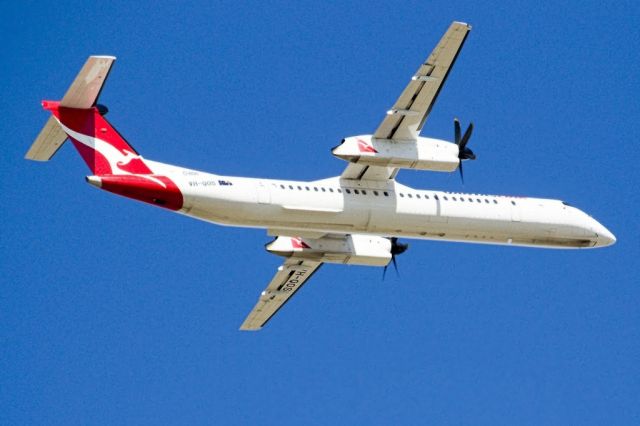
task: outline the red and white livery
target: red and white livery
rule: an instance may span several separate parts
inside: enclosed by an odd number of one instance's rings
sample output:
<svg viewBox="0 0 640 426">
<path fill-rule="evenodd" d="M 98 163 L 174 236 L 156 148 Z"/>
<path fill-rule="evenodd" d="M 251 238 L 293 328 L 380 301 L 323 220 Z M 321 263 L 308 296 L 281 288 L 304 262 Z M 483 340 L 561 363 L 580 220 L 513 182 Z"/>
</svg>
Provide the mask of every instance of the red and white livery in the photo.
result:
<svg viewBox="0 0 640 426">
<path fill-rule="evenodd" d="M 431 54 L 413 76 L 374 134 L 348 137 L 331 152 L 349 163 L 341 176 L 309 182 L 222 176 L 151 161 L 142 157 L 105 119 L 106 108 L 96 102 L 116 58 L 91 55 L 61 101 L 43 101 L 41 106 L 52 114 L 25 157 L 40 161 L 49 161 L 66 140 L 71 141 L 91 171 L 85 180 L 95 187 L 212 223 L 266 229 L 275 239 L 265 246 L 267 250 L 286 259 L 242 325 L 241 330 L 259 330 L 323 263 L 357 264 L 385 267 L 407 248 L 397 237 L 551 248 L 587 248 L 609 246 L 616 240 L 606 228 L 584 212 L 558 200 L 445 192 L 410 188 L 395 180 L 399 168 L 450 172 L 461 169 L 463 160 L 476 159 L 467 145 L 473 126 L 463 134 L 456 119 L 454 143 L 420 136 L 422 128 L 470 30 L 468 24 L 453 22 Z"/>
</svg>

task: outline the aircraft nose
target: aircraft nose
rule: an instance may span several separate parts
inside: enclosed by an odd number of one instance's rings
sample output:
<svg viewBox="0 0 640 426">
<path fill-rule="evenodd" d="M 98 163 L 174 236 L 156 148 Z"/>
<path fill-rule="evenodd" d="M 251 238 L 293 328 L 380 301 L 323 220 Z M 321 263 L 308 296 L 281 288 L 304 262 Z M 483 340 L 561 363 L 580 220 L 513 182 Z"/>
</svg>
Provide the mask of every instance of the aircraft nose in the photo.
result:
<svg viewBox="0 0 640 426">
<path fill-rule="evenodd" d="M 608 229 L 598 222 L 594 220 L 595 224 L 594 223 L 593 229 L 597 236 L 596 247 L 603 247 L 612 245 L 616 242 L 616 238 Z"/>
</svg>

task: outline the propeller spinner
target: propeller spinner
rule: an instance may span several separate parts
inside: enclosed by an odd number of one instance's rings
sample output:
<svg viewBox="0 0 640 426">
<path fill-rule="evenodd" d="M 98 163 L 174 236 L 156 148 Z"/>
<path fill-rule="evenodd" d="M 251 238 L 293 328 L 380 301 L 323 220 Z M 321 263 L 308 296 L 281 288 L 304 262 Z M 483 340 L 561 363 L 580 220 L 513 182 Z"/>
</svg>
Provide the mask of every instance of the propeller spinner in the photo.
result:
<svg viewBox="0 0 640 426">
<path fill-rule="evenodd" d="M 391 256 L 392 254 L 391 262 L 392 262 L 397 275 L 399 276 L 399 274 L 396 259 L 396 255 L 402 254 L 408 249 L 409 245 L 406 243 L 399 243 L 397 237 L 390 238 L 391 244 Z M 383 274 L 383 281 L 385 277 L 388 264 L 384 267 Z"/>
</svg>

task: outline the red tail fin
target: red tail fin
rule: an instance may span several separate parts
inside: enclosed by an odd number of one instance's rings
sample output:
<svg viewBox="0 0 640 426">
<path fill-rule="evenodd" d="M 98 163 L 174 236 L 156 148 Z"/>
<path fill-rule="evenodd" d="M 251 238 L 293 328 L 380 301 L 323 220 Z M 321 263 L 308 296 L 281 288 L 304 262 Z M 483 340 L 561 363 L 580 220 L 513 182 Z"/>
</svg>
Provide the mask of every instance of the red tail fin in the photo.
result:
<svg viewBox="0 0 640 426">
<path fill-rule="evenodd" d="M 47 110 L 51 111 L 64 131 L 68 136 L 94 175 L 115 174 L 151 174 L 153 173 L 138 154 L 101 114 L 98 108 L 94 106 L 88 109 L 65 108 L 55 101 L 43 101 L 43 107 Z"/>
<path fill-rule="evenodd" d="M 117 194 L 174 210 L 180 210 L 183 205 L 183 197 L 181 191 L 173 180 L 164 174 L 156 175 L 142 158 L 110 124 L 103 116 L 105 109 L 96 103 L 115 58 L 110 56 L 90 56 L 61 101 L 42 101 L 43 108 L 53 113 L 53 117 L 49 119 L 27 153 L 25 158 L 38 161 L 49 161 L 68 137 L 72 142 L 92 172 L 93 176 L 88 176 L 87 181 L 93 185 Z"/>
</svg>

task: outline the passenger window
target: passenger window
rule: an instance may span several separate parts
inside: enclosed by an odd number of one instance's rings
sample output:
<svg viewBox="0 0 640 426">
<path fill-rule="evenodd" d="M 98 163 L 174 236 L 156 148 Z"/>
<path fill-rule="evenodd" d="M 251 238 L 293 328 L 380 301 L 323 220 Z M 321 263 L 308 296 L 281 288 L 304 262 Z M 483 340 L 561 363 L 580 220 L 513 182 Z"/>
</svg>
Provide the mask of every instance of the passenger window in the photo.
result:
<svg viewBox="0 0 640 426">
<path fill-rule="evenodd" d="M 481 199 L 480 200 L 479 198 L 475 200 L 479 203 L 483 202 L 481 200 Z"/>
<path fill-rule="evenodd" d="M 416 198 L 421 199 L 421 198 L 420 194 L 416 194 Z"/>
<path fill-rule="evenodd" d="M 460 197 L 460 201 L 463 202 L 466 200 L 462 197 Z"/>
<path fill-rule="evenodd" d="M 471 198 L 468 199 L 469 202 L 473 202 L 473 199 Z"/>
<path fill-rule="evenodd" d="M 485 203 L 487 203 L 488 205 L 489 201 L 488 199 L 484 199 Z"/>
<path fill-rule="evenodd" d="M 358 189 L 354 189 L 354 193 L 357 194 L 359 194 L 360 193 Z"/>
<path fill-rule="evenodd" d="M 448 201 L 448 200 L 447 196 L 443 196 L 443 199 Z"/>
<path fill-rule="evenodd" d="M 452 198 L 453 201 L 457 201 L 457 198 L 456 197 L 452 197 Z"/>
<path fill-rule="evenodd" d="M 512 199 L 511 204 L 515 206 L 516 205 L 515 200 L 514 202 Z"/>
<path fill-rule="evenodd" d="M 378 191 L 376 191 L 374 190 L 373 192 L 375 196 L 378 196 L 379 195 Z"/>
<path fill-rule="evenodd" d="M 327 192 L 326 191 L 324 187 L 321 187 L 321 191 L 323 192 Z"/>
<path fill-rule="evenodd" d="M 426 195 L 423 197 L 428 200 L 430 198 L 428 197 L 430 196 Z"/>
<path fill-rule="evenodd" d="M 329 192 L 333 193 L 334 192 L 333 188 L 329 188 Z"/>
<path fill-rule="evenodd" d="M 493 202 L 494 204 L 498 204 L 496 199 L 494 199 Z"/>
<path fill-rule="evenodd" d="M 408 198 L 412 198 L 412 194 L 410 193 L 406 196 L 408 196 Z"/>
<path fill-rule="evenodd" d="M 337 191 L 338 193 L 342 193 L 342 189 L 340 188 L 338 188 Z"/>
<path fill-rule="evenodd" d="M 314 187 L 314 189 L 313 187 L 314 191 L 318 192 L 318 187 Z"/>
<path fill-rule="evenodd" d="M 389 196 L 388 192 L 386 191 L 382 192 L 384 193 L 384 196 Z"/>
<path fill-rule="evenodd" d="M 434 199 L 436 200 L 440 200 L 439 199 L 438 195 L 434 195 Z"/>
<path fill-rule="evenodd" d="M 279 186 L 283 189 L 285 189 L 285 186 L 282 184 Z"/>
<path fill-rule="evenodd" d="M 404 194 L 403 193 L 399 193 L 399 196 L 403 198 L 404 198 Z"/>
<path fill-rule="evenodd" d="M 289 188 L 292 190 L 295 188 L 291 185 L 289 185 Z"/>
</svg>

